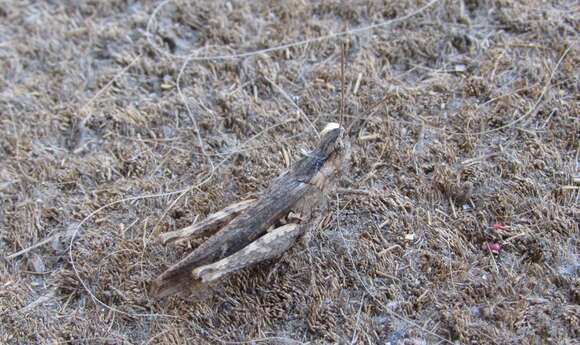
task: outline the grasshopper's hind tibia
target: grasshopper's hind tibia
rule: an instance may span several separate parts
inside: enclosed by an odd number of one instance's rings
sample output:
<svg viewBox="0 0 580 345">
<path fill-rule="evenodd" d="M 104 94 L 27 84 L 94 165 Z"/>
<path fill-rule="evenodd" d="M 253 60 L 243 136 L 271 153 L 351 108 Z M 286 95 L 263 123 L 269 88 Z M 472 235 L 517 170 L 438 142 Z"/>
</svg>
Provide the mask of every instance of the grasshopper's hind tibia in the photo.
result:
<svg viewBox="0 0 580 345">
<path fill-rule="evenodd" d="M 291 223 L 274 229 L 237 252 L 214 263 L 199 267 L 193 270 L 193 276 L 206 284 L 217 280 L 225 275 L 244 268 L 275 257 L 279 256 L 289 249 L 296 241 L 302 231 L 302 226 L 297 224 Z"/>
<path fill-rule="evenodd" d="M 161 234 L 159 237 L 162 243 L 165 244 L 174 242 L 178 243 L 197 238 L 211 235 L 218 231 L 223 226 L 249 207 L 255 203 L 256 199 L 250 199 L 230 205 L 218 212 L 209 215 L 205 220 L 182 229 Z"/>
</svg>

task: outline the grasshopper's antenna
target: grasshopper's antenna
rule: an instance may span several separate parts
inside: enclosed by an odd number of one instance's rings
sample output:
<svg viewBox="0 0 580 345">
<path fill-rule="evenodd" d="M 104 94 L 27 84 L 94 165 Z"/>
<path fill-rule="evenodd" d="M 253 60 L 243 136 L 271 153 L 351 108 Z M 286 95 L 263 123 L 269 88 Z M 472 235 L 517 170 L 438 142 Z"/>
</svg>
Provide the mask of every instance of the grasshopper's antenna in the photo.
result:
<svg viewBox="0 0 580 345">
<path fill-rule="evenodd" d="M 340 106 L 339 125 L 342 125 L 345 109 L 345 77 L 344 73 L 345 63 L 345 44 L 343 41 L 341 49 L 341 97 Z"/>
</svg>

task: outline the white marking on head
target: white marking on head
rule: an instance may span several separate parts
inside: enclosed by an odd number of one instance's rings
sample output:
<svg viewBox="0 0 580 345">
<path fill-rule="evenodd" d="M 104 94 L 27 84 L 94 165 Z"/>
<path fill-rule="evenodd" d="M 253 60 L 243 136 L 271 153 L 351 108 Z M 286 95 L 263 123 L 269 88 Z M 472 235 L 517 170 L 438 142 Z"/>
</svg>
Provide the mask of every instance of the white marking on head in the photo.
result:
<svg viewBox="0 0 580 345">
<path fill-rule="evenodd" d="M 332 130 L 340 128 L 340 124 L 333 122 L 329 123 L 325 126 L 325 127 L 320 133 L 321 136 L 325 136 L 324 135 Z"/>
</svg>

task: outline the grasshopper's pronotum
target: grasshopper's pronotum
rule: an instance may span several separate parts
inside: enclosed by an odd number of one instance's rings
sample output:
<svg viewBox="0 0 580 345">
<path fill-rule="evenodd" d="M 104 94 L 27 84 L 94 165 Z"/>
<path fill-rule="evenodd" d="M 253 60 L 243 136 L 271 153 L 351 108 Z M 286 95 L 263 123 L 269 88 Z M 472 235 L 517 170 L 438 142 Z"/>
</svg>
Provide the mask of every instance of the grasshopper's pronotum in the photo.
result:
<svg viewBox="0 0 580 345">
<path fill-rule="evenodd" d="M 290 170 L 273 180 L 270 186 L 258 198 L 237 203 L 209 216 L 203 221 L 181 230 L 161 234 L 162 243 L 181 242 L 205 236 L 211 236 L 184 258 L 161 274 L 153 283 L 152 293 L 158 297 L 168 296 L 191 288 L 201 289 L 230 273 L 257 263 L 280 255 L 291 247 L 299 237 L 317 223 L 316 219 L 321 217 L 320 205 L 324 204 L 324 194 L 333 188 L 337 177 L 348 159 L 350 148 L 349 144 L 345 139 L 345 131 L 338 123 L 329 123 L 321 133 L 320 141 L 317 148 L 295 163 Z"/>
</svg>

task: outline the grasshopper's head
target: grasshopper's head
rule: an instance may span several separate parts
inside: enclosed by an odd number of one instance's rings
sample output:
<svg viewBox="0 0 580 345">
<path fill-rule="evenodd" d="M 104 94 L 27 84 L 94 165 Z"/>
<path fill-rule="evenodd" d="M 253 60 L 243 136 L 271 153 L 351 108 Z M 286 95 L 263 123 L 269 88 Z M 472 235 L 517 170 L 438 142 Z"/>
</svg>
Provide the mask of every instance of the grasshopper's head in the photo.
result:
<svg viewBox="0 0 580 345">
<path fill-rule="evenodd" d="M 350 157 L 350 144 L 344 128 L 337 123 L 332 122 L 327 124 L 324 129 L 320 133 L 320 142 L 317 151 L 320 156 L 324 157 L 325 161 L 336 167 L 338 174 L 347 168 L 347 163 Z"/>
<path fill-rule="evenodd" d="M 320 143 L 318 147 L 319 152 L 323 157 L 328 158 L 334 154 L 338 155 L 342 154 L 344 150 L 347 143 L 345 139 L 345 129 L 337 123 L 331 122 L 326 125 L 324 129 L 320 133 Z"/>
<path fill-rule="evenodd" d="M 342 174 L 348 167 L 347 163 L 350 155 L 350 146 L 348 142 L 345 129 L 336 123 L 329 123 L 320 133 L 320 141 L 317 147 L 312 152 L 308 153 L 301 159 L 297 161 L 290 173 L 284 176 L 290 176 L 291 179 L 307 182 L 319 188 L 319 190 L 324 191 L 335 184 L 338 176 Z"/>
</svg>

